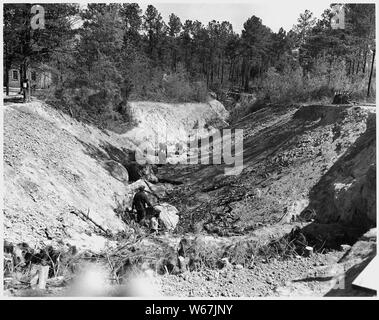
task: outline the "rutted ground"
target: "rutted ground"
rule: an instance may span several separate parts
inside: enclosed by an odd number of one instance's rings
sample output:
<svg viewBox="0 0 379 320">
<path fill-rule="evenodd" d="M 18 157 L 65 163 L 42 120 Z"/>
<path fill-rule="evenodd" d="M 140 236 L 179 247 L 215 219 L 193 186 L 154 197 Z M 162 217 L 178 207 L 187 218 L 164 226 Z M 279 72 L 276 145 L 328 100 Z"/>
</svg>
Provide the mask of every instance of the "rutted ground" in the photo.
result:
<svg viewBox="0 0 379 320">
<path fill-rule="evenodd" d="M 298 297 L 296 298 L 331 296 L 370 296 L 374 294 L 352 287 L 352 282 L 374 257 L 376 253 L 376 228 L 367 233 L 355 244 L 351 247 L 346 245 L 339 250 L 333 250 L 327 253 L 316 253 L 309 257 L 295 257 L 284 259 L 256 260 L 248 266 L 237 265 L 230 265 L 221 269 L 211 269 L 194 272 L 186 272 L 179 276 L 165 275 L 160 282 L 162 295 L 185 297 Z"/>
<path fill-rule="evenodd" d="M 197 276 L 188 275 L 177 283 L 171 279 L 164 289 L 182 295 L 192 294 L 201 296 L 226 294 L 223 288 L 229 286 L 229 295 L 357 295 L 366 294 L 351 288 L 351 282 L 376 254 L 376 230 L 370 241 L 359 242 L 342 259 L 341 244 L 353 245 L 363 233 L 376 225 L 376 187 L 375 108 L 351 106 L 305 106 L 284 109 L 267 108 L 254 113 L 234 124 L 234 128 L 244 128 L 244 169 L 241 175 L 236 177 L 223 177 L 223 166 L 194 166 L 188 167 L 174 166 L 162 169 L 160 174 L 186 182 L 184 187 L 179 186 L 172 194 L 172 203 L 181 203 L 180 212 L 184 212 L 181 226 L 184 230 L 197 231 L 203 228 L 209 232 L 220 236 L 245 235 L 265 227 L 267 231 L 277 226 L 295 226 L 295 221 L 303 221 L 302 232 L 308 243 L 321 253 L 325 247 L 333 250 L 326 255 L 317 254 L 310 258 L 289 260 L 259 265 L 265 271 L 260 274 L 250 268 L 223 273 L 216 272 L 215 280 L 208 282 Z M 347 280 L 345 290 L 331 290 L 337 277 L 346 274 Z M 272 269 L 282 277 L 274 276 L 266 284 L 264 275 L 270 275 Z M 331 269 L 325 273 L 316 266 L 320 263 Z M 183 285 L 185 293 L 179 290 Z"/>
<path fill-rule="evenodd" d="M 131 229 L 123 223 L 114 210 L 123 198 L 130 199 L 135 188 L 141 181 L 131 184 L 127 182 L 132 168 L 128 167 L 132 158 L 129 151 L 136 148 L 135 134 L 146 132 L 146 140 L 153 134 L 153 113 L 159 114 L 159 106 L 149 104 L 138 129 L 123 135 L 105 132 L 77 122 L 49 108 L 38 104 L 6 106 L 4 124 L 5 216 L 5 238 L 16 243 L 24 241 L 34 246 L 61 245 L 59 239 L 94 252 L 108 245 L 108 252 L 123 251 L 115 255 L 117 263 L 131 256 L 139 258 L 151 254 L 159 266 L 164 259 L 170 259 L 175 268 L 179 243 L 183 237 L 192 241 L 195 235 L 206 247 L 215 248 L 216 260 L 228 255 L 231 266 L 167 275 L 159 278 L 161 294 L 180 296 L 222 296 L 319 295 L 335 293 L 332 289 L 335 276 L 350 270 L 354 264 L 356 273 L 372 258 L 376 250 L 375 234 L 360 243 L 360 255 L 353 249 L 340 249 L 340 244 L 352 244 L 368 229 L 377 226 L 373 211 L 376 203 L 375 160 L 375 108 L 357 107 L 313 106 L 262 109 L 232 124 L 233 128 L 244 129 L 244 171 L 238 176 L 224 177 L 224 166 L 194 166 L 168 165 L 159 169 L 158 177 L 184 182 L 179 186 L 149 184 L 166 201 L 176 206 L 180 213 L 180 225 L 174 234 L 147 238 L 136 244 L 128 238 L 123 240 L 113 237 L 111 242 L 93 226 L 70 212 L 72 207 L 87 213 L 100 224 L 114 233 L 133 235 Z M 291 255 L 275 258 L 261 259 L 261 255 L 237 258 L 239 248 L 248 248 L 242 255 L 258 244 L 266 245 L 277 239 L 283 239 L 297 225 L 318 252 L 308 258 Z M 200 125 L 208 133 L 208 123 L 224 122 L 225 114 L 211 106 L 204 116 L 205 122 L 191 117 L 189 128 Z M 182 142 L 180 135 L 170 131 L 170 143 Z M 183 124 L 187 121 L 182 109 L 177 117 Z M 165 114 L 163 121 L 171 119 L 173 113 Z M 360 294 L 350 290 L 338 294 Z M 341 207 L 339 203 L 347 203 L 349 207 Z M 349 287 L 354 276 L 349 275 Z M 141 260 L 135 264 L 144 266 Z"/>
<path fill-rule="evenodd" d="M 136 170 L 133 164 L 135 150 L 141 141 L 142 134 L 147 138 L 154 134 L 154 121 L 160 125 L 159 121 L 177 122 L 177 127 L 169 129 L 174 141 L 179 136 L 180 126 L 185 123 L 192 127 L 196 122 L 203 126 L 209 121 L 223 121 L 227 113 L 219 102 L 211 101 L 207 104 L 193 105 L 163 105 L 166 111 L 160 114 L 160 106 L 150 102 L 132 104 L 132 111 L 140 122 L 137 127 L 127 134 L 117 134 L 110 131 L 102 131 L 89 125 L 81 123 L 40 102 L 36 101 L 28 104 L 7 104 L 4 111 L 4 175 L 5 187 L 4 202 L 5 224 L 5 239 L 13 243 L 25 242 L 34 247 L 41 247 L 49 244 L 68 243 L 85 248 L 99 250 L 108 244 L 102 235 L 97 236 L 98 229 L 74 214 L 72 210 L 79 210 L 87 214 L 102 227 L 114 234 L 125 231 L 125 226 L 114 210 L 124 199 L 128 205 L 137 185 L 129 183 Z M 134 138 L 139 131 L 139 138 Z M 143 176 L 149 180 L 149 175 Z"/>
<path fill-rule="evenodd" d="M 368 220 L 368 224 L 375 225 L 375 185 L 372 174 L 375 170 L 375 109 L 368 110 L 360 107 L 314 106 L 305 106 L 301 108 L 291 107 L 284 109 L 267 108 L 256 112 L 232 126 L 244 130 L 244 169 L 239 176 L 224 176 L 223 166 L 172 166 L 164 168 L 160 171 L 162 175 L 185 182 L 185 187 L 178 187 L 172 196 L 172 202 L 181 203 L 180 212 L 186 212 L 181 226 L 186 230 L 193 230 L 202 226 L 210 232 L 222 235 L 240 234 L 264 225 L 289 222 L 297 219 L 302 212 L 312 215 L 321 222 L 335 222 L 340 215 L 343 222 L 350 223 L 352 218 L 351 211 L 362 205 L 362 213 Z M 366 186 L 363 193 L 356 192 L 355 206 L 348 202 L 352 206 L 344 214 L 338 204 L 331 206 L 331 201 L 327 214 L 325 208 L 317 207 L 324 201 L 316 201 L 323 189 L 330 188 L 323 196 L 331 194 L 334 188 L 336 193 L 343 189 L 348 194 L 350 188 L 357 188 L 356 184 L 361 185 L 365 177 L 370 181 Z M 324 219 L 324 215 L 334 215 L 334 219 Z M 356 174 L 345 178 L 352 170 Z M 347 199 L 341 197 L 340 202 Z M 345 168 L 338 170 L 337 166 Z"/>
</svg>

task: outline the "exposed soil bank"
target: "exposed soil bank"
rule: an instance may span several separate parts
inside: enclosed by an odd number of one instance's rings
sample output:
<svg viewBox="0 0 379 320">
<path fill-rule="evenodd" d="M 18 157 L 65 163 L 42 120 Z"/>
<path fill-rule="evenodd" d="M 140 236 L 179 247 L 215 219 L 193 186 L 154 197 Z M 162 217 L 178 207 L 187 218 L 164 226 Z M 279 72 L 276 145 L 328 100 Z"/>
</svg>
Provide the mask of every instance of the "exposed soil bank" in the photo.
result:
<svg viewBox="0 0 379 320">
<path fill-rule="evenodd" d="M 144 168 L 135 163 L 134 153 L 140 142 L 150 138 L 162 128 L 168 128 L 167 137 L 172 143 L 178 142 L 183 132 L 197 124 L 200 129 L 207 131 L 204 126 L 210 122 L 223 122 L 229 114 L 218 101 L 200 104 L 171 105 L 148 102 L 131 102 L 133 111 L 139 123 L 138 127 L 125 134 L 121 135 L 81 123 L 39 101 L 29 103 L 6 105 L 4 111 L 4 180 L 5 184 L 4 205 L 5 239 L 13 243 L 27 242 L 32 247 L 40 248 L 50 244 L 57 245 L 68 244 L 98 252 L 112 243 L 94 224 L 72 212 L 82 212 L 113 235 L 128 232 L 128 228 L 114 210 L 122 206 L 131 206 L 131 199 L 136 188 L 141 182 L 132 183 L 142 177 L 157 182 L 150 167 Z M 149 185 L 159 194 L 165 193 L 165 184 Z"/>
<path fill-rule="evenodd" d="M 68 244 L 96 254 L 94 259 L 105 259 L 115 252 L 117 266 L 112 262 L 111 274 L 119 270 L 117 277 L 127 273 L 122 269 L 132 261 L 138 267 L 146 266 L 144 259 L 129 260 L 133 257 L 152 257 L 155 265 L 178 267 L 178 252 L 180 240 L 184 237 L 194 244 L 199 259 L 207 262 L 199 270 L 180 278 L 173 274 L 162 277 L 162 294 L 211 296 L 227 295 L 257 296 L 299 294 L 304 288 L 295 284 L 308 282 L 294 280 L 312 278 L 306 271 L 317 271 L 318 264 L 335 265 L 341 263 L 360 271 L 376 250 L 376 240 L 373 236 L 358 245 L 368 251 L 360 257 L 347 255 L 340 261 L 343 251 L 340 244 L 354 244 L 364 232 L 375 226 L 376 187 L 375 174 L 375 108 L 356 107 L 312 106 L 277 108 L 264 108 L 234 123 L 231 128 L 244 129 L 244 169 L 238 176 L 224 176 L 224 165 L 168 165 L 160 167 L 158 177 L 168 181 L 176 181 L 175 185 L 157 183 L 153 170 L 146 169 L 142 176 L 155 182 L 148 185 L 161 199 L 179 208 L 180 224 L 175 234 L 157 237 L 137 238 L 146 231 L 129 228 L 117 214 L 117 208 L 128 206 L 136 186 L 144 182 L 133 168 L 133 151 L 141 141 L 148 140 L 157 133 L 154 123 L 181 120 L 173 125 L 169 135 L 172 146 L 182 141 L 179 132 L 186 121 L 185 108 L 171 113 L 173 106 L 167 107 L 161 120 L 158 104 L 148 103 L 141 111 L 141 124 L 135 131 L 121 135 L 101 130 L 79 123 L 39 102 L 7 105 L 4 113 L 5 239 L 14 243 L 27 242 L 31 247 L 42 248 L 48 245 L 64 248 Z M 261 259 L 262 254 L 256 254 L 261 246 L 269 250 L 272 241 L 279 240 L 288 245 L 288 235 L 296 225 L 316 251 L 311 258 L 298 257 L 294 254 L 273 258 L 270 251 L 267 259 Z M 210 119 L 200 123 L 190 110 L 188 129 L 199 124 L 208 133 L 206 126 L 215 116 L 221 122 L 225 119 L 209 106 L 205 108 L 204 119 Z M 222 272 L 215 266 L 226 256 L 232 265 L 232 278 L 221 276 Z M 324 295 L 331 291 L 330 287 L 306 285 L 309 294 Z M 196 276 L 200 278 L 181 292 L 174 288 L 176 281 L 188 281 Z M 110 232 L 111 236 L 106 235 L 81 214 L 72 213 L 79 210 Z M 211 289 L 201 292 L 194 289 L 208 281 Z M 226 281 L 231 288 L 229 294 L 220 290 Z M 202 279 L 209 272 L 218 276 Z M 343 269 L 349 278 L 353 278 L 348 269 Z M 332 272 L 324 283 L 335 278 Z M 325 248 L 334 249 L 325 256 Z M 276 278 L 275 273 L 289 275 Z M 318 283 L 324 280 L 312 280 L 308 283 Z"/>
<path fill-rule="evenodd" d="M 260 110 L 234 124 L 233 128 L 244 129 L 244 169 L 240 175 L 225 177 L 222 165 L 204 166 L 170 166 L 159 169 L 162 176 L 184 181 L 185 186 L 179 186 L 172 195 L 172 201 L 180 205 L 180 210 L 183 214 L 182 228 L 189 231 L 201 228 L 221 235 L 242 234 L 262 226 L 301 220 L 323 223 L 337 223 L 357 227 L 357 221 L 361 228 L 356 237 L 376 225 L 375 216 L 376 191 L 375 180 L 375 108 L 324 106 L 304 106 L 299 108 L 268 108 Z"/>
</svg>

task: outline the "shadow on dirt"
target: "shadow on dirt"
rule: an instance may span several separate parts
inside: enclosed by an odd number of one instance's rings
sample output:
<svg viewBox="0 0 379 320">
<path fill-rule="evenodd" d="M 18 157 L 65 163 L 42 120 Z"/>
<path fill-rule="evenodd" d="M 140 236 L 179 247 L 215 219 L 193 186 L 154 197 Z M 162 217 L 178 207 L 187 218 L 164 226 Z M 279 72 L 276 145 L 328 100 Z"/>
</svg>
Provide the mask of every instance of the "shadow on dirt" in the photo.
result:
<svg viewBox="0 0 379 320">
<path fill-rule="evenodd" d="M 376 139 L 375 114 L 370 114 L 367 124 L 367 129 L 346 151 L 322 177 L 316 185 L 310 191 L 309 205 L 303 210 L 299 217 L 300 221 L 310 222 L 298 232 L 303 237 L 301 247 L 310 246 L 317 252 L 330 249 L 338 250 L 342 244 L 352 245 L 368 230 L 376 226 L 376 188 L 375 145 Z M 307 215 L 310 211 L 315 213 L 311 220 Z M 343 189 L 336 188 L 339 182 L 343 185 Z"/>
<path fill-rule="evenodd" d="M 346 271 L 344 277 L 343 281 L 340 286 L 339 283 L 327 293 L 324 295 L 327 297 L 340 297 L 355 296 L 353 297 L 362 296 L 371 296 L 376 295 L 376 291 L 367 289 L 353 287 L 352 283 L 366 267 L 369 264 L 376 254 L 376 252 L 372 252 L 372 254 L 363 261 L 353 266 Z"/>
<path fill-rule="evenodd" d="M 8 97 L 3 99 L 3 103 L 5 104 L 18 103 L 25 103 L 24 100 L 25 99 L 21 96 L 18 96 L 14 97 Z"/>
<path fill-rule="evenodd" d="M 147 175 L 147 168 L 138 164 L 135 160 L 135 153 L 132 151 L 124 149 L 120 149 L 104 141 L 100 147 L 93 145 L 77 139 L 84 147 L 85 153 L 94 159 L 106 170 L 115 178 L 127 184 L 127 182 L 134 182 L 138 180 Z"/>
<path fill-rule="evenodd" d="M 292 149 L 299 142 L 297 138 L 320 127 L 336 123 L 346 117 L 347 109 L 343 107 L 311 105 L 298 108 L 293 114 L 291 118 L 285 117 L 276 123 L 263 128 L 253 135 L 249 135 L 250 130 L 256 128 L 251 128 L 251 123 L 261 121 L 265 124 L 268 120 L 267 111 L 262 110 L 255 112 L 234 124 L 233 128 L 243 129 L 247 135 L 244 139 L 243 158 L 244 168 L 267 162 L 266 160 L 283 151 Z M 195 184 L 206 184 L 213 183 L 214 179 L 228 179 L 231 177 L 223 176 L 224 169 L 228 165 L 222 164 L 220 165 L 192 165 L 190 169 L 176 167 L 176 169 L 170 174 L 177 179 L 185 177 L 200 177 L 195 179 L 191 178 Z M 279 108 L 269 115 L 272 117 L 285 114 L 289 108 Z M 265 165 L 265 174 L 269 175 L 272 171 L 276 171 L 276 165 L 272 167 Z M 234 144 L 232 144 L 232 154 L 234 157 Z M 338 131 L 334 134 L 337 138 Z"/>
<path fill-rule="evenodd" d="M 330 276 L 326 276 L 328 277 L 310 277 L 302 279 L 293 280 L 294 283 L 299 282 L 312 282 L 316 281 L 320 282 L 324 282 L 333 280 L 334 277 Z"/>
<path fill-rule="evenodd" d="M 371 114 L 367 123 L 367 129 L 349 148 L 328 171 L 312 189 L 310 193 L 310 201 L 309 205 L 302 213 L 300 217 L 310 209 L 316 212 L 315 222 L 307 226 L 303 229 L 303 233 L 313 236 L 321 241 L 326 241 L 329 247 L 335 247 L 342 243 L 352 244 L 364 233 L 371 228 L 376 226 L 376 216 L 375 212 L 376 202 L 376 191 L 375 144 L 376 137 L 375 120 L 375 115 Z M 337 183 L 345 183 L 343 190 L 336 190 Z"/>
</svg>

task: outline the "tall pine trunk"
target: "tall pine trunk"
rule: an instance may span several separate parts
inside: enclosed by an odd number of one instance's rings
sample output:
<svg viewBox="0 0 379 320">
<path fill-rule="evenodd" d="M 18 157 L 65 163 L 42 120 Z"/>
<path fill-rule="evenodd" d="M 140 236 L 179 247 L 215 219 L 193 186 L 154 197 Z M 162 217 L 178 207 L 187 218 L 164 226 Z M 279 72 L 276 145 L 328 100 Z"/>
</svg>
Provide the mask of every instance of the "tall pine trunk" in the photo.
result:
<svg viewBox="0 0 379 320">
<path fill-rule="evenodd" d="M 370 95 L 370 93 L 371 84 L 373 71 L 374 66 L 374 62 L 376 50 L 374 48 L 373 53 L 371 65 L 371 67 L 369 79 L 367 94 L 368 99 Z"/>
<path fill-rule="evenodd" d="M 221 72 L 221 84 L 223 84 L 224 78 L 224 61 L 222 61 Z"/>
<path fill-rule="evenodd" d="M 364 56 L 363 68 L 362 69 L 363 74 L 365 74 L 367 59 L 367 51 L 365 51 Z"/>
<path fill-rule="evenodd" d="M 23 68 L 23 64 L 21 64 L 19 68 L 19 79 L 20 93 L 23 94 L 23 73 L 24 75 Z"/>
<path fill-rule="evenodd" d="M 5 77 L 4 81 L 5 79 L 6 92 L 6 96 L 9 96 L 9 65 L 8 61 L 6 61 L 5 66 Z"/>
<path fill-rule="evenodd" d="M 29 71 L 30 66 L 31 44 L 31 29 L 29 21 L 30 19 L 28 13 L 31 10 L 24 12 L 24 22 L 28 27 L 24 33 L 22 38 L 22 42 L 21 47 L 22 51 L 21 52 L 24 58 L 23 59 L 21 66 L 20 78 L 20 82 L 24 98 L 24 102 L 30 101 L 30 79 L 27 78 L 30 74 L 30 69 Z M 24 87 L 24 83 L 27 83 L 27 88 Z"/>
</svg>

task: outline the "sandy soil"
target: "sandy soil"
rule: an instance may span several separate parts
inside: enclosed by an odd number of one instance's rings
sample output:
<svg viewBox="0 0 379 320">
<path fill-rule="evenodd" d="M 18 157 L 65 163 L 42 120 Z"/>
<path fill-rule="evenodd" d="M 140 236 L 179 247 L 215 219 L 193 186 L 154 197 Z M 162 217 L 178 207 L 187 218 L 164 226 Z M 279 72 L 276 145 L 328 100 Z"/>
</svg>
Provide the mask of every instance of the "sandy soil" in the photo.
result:
<svg viewBox="0 0 379 320">
<path fill-rule="evenodd" d="M 185 167 L 178 165 L 167 166 L 159 168 L 159 176 L 183 182 L 180 186 L 157 186 L 164 200 L 177 207 L 180 213 L 180 222 L 175 234 L 145 244 L 159 253 L 176 252 L 178 244 L 185 231 L 192 236 L 201 234 L 207 244 L 209 235 L 217 235 L 216 243 L 250 244 L 259 240 L 280 238 L 300 223 L 303 229 L 317 227 L 322 223 L 330 227 L 325 235 L 317 228 L 312 231 L 314 236 L 329 237 L 331 243 L 352 245 L 358 240 L 358 234 L 350 238 L 342 236 L 336 240 L 336 229 L 328 223 L 341 221 L 351 226 L 365 218 L 364 232 L 375 225 L 371 212 L 376 184 L 370 173 L 375 172 L 375 121 L 374 108 L 322 106 L 289 107 L 285 108 L 264 108 L 233 124 L 233 128 L 244 129 L 244 169 L 239 176 L 224 176 L 224 165 L 212 166 L 194 165 Z M 24 241 L 38 248 L 51 244 L 61 246 L 70 241 L 81 248 L 90 251 L 113 250 L 123 244 L 117 239 L 108 242 L 96 229 L 70 212 L 72 207 L 88 212 L 101 225 L 115 232 L 128 228 L 116 215 L 114 210 L 121 198 L 131 198 L 135 185 L 129 184 L 107 166 L 108 161 L 118 161 L 117 153 L 135 147 L 129 135 L 119 135 L 79 123 L 37 102 L 29 104 L 15 104 L 6 106 L 4 124 L 5 216 L 5 238 L 15 243 Z M 166 296 L 313 296 L 362 294 L 351 289 L 351 281 L 376 252 L 376 237 L 371 235 L 368 240 L 358 241 L 351 249 L 333 250 L 327 253 L 316 253 L 310 257 L 296 257 L 263 261 L 258 257 L 249 265 L 234 264 L 223 269 L 203 269 L 178 275 L 157 276 L 161 293 Z M 357 215 L 348 210 L 339 210 L 339 204 L 349 197 L 353 199 L 349 208 L 356 208 L 366 202 L 368 210 Z M 348 276 L 348 290 L 333 290 L 335 277 L 342 273 Z M 157 106 L 151 104 L 140 129 L 153 123 L 152 113 L 157 113 Z M 51 285 L 46 292 L 37 294 L 55 295 L 64 290 Z M 324 199 L 334 211 L 320 210 L 320 199 Z M 340 196 L 323 198 L 323 189 Z M 210 115 L 214 117 L 215 111 L 211 109 Z"/>
</svg>

